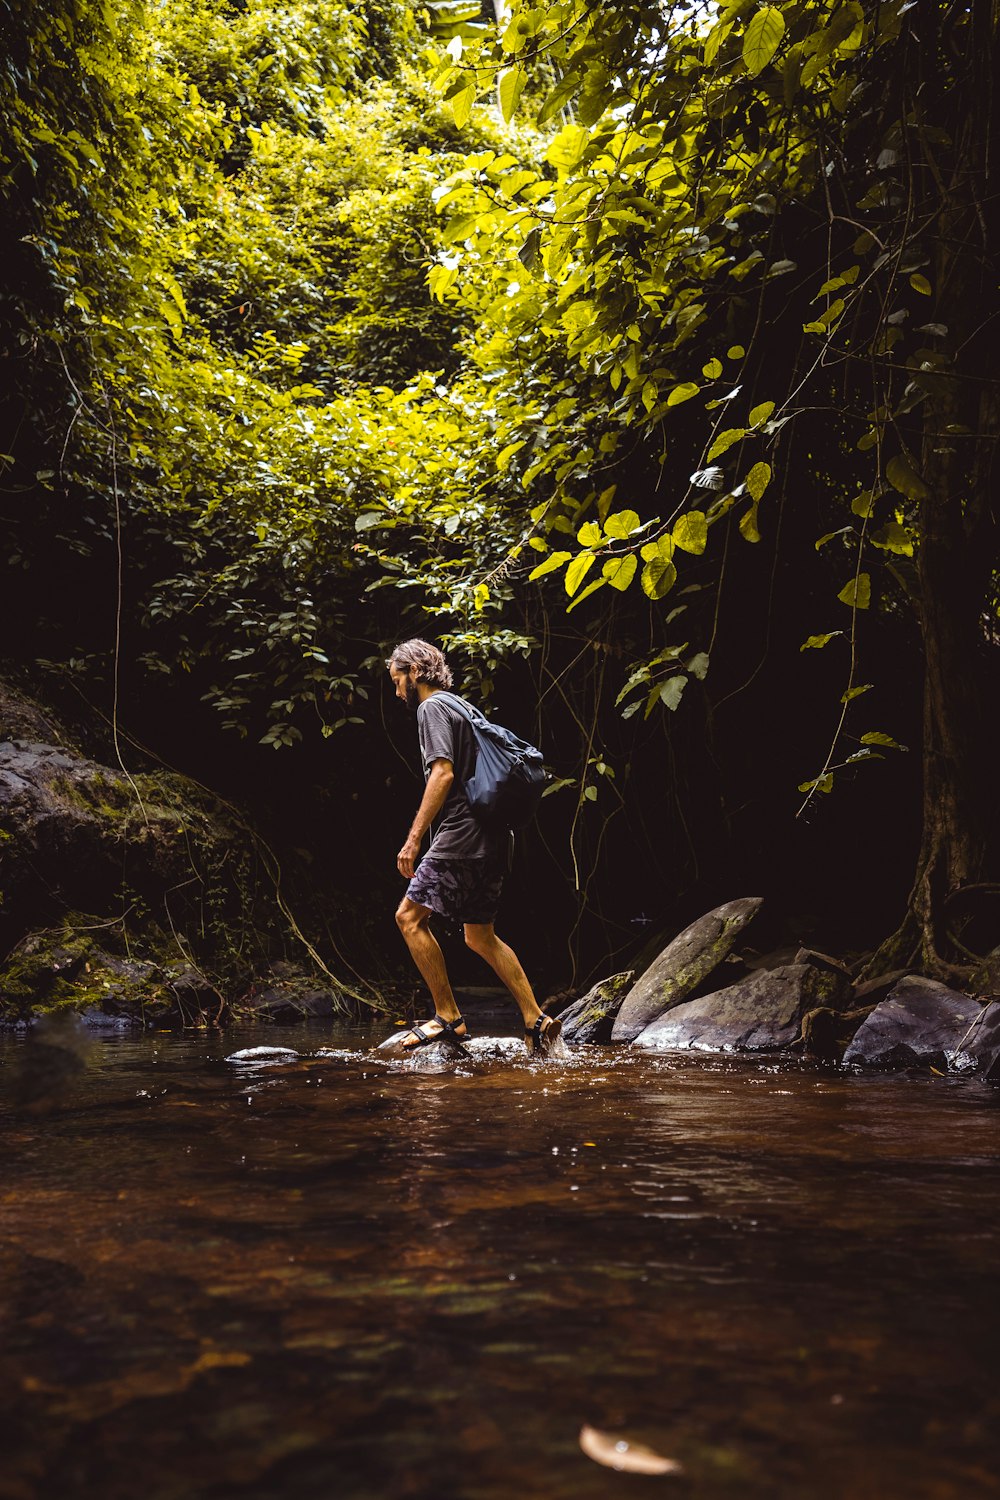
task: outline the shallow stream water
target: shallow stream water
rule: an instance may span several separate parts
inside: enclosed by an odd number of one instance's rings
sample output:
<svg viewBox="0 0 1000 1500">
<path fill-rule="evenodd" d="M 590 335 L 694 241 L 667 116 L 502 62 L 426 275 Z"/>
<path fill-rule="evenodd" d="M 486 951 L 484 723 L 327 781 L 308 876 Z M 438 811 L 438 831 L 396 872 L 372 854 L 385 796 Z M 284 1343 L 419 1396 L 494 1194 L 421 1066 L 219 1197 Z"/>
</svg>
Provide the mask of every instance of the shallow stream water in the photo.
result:
<svg viewBox="0 0 1000 1500">
<path fill-rule="evenodd" d="M 731 1496 L 858 1500 L 966 1500 L 1000 1494 L 1000 1093 L 963 1081 L 849 1076 L 808 1066 L 586 1049 L 566 1061 L 535 1063 L 515 1052 L 419 1067 L 374 1059 L 368 1032 L 328 1027 L 97 1040 L 85 1070 L 37 1115 L 0 1105 L 0 1494 L 7 1500 L 86 1496 L 112 1500 L 420 1498 L 424 1500 L 611 1500 L 653 1487 L 707 1500 Z M 600 1467 L 578 1445 L 584 1423 L 680 1462 L 683 1474 L 654 1478 Z M 259 1044 L 319 1055 L 279 1065 L 225 1063 L 226 1055 Z M 0 1082 L 15 1075 L 26 1042 L 3 1037 Z"/>
</svg>

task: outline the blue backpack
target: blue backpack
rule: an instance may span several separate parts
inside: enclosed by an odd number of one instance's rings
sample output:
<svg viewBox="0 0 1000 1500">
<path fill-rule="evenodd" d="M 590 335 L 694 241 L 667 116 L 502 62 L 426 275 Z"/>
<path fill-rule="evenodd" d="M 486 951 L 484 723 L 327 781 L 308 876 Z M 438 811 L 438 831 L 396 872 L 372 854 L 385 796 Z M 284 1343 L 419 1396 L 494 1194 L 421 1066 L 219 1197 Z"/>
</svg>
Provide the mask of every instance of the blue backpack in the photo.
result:
<svg viewBox="0 0 1000 1500">
<path fill-rule="evenodd" d="M 465 792 L 470 808 L 477 820 L 489 827 L 517 827 L 529 822 L 536 812 L 546 781 L 542 752 L 509 730 L 488 720 L 480 711 L 454 694 L 445 691 L 444 695 L 462 712 L 471 726 L 477 752 L 474 771 L 465 783 Z"/>
</svg>

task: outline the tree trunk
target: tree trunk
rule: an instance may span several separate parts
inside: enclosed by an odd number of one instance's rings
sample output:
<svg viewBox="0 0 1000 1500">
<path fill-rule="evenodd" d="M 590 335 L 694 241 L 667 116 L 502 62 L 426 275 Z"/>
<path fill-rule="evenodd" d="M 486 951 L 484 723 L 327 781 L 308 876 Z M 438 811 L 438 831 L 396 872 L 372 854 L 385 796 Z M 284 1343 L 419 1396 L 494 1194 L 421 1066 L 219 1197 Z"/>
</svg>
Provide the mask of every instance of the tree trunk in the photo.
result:
<svg viewBox="0 0 1000 1500">
<path fill-rule="evenodd" d="M 998 23 L 990 5 L 978 0 L 962 15 L 961 55 L 947 93 L 927 89 L 941 104 L 932 117 L 918 118 L 911 181 L 918 222 L 933 223 L 928 241 L 935 301 L 933 320 L 947 328 L 943 341 L 947 358 L 938 373 L 922 361 L 917 381 L 927 390 L 919 464 L 925 488 L 919 507 L 918 594 L 925 667 L 923 733 L 923 832 L 915 880 L 904 923 L 870 963 L 868 971 L 918 963 L 924 972 L 955 982 L 968 977 L 968 957 L 948 926 L 948 904 L 957 892 L 987 883 L 1000 853 L 989 723 L 998 702 L 1000 647 L 997 630 L 998 446 L 1000 439 L 1000 362 L 997 357 L 996 236 L 990 205 L 997 192 L 1000 143 L 991 97 L 998 52 Z M 946 20 L 929 53 L 932 67 L 959 52 Z M 950 138 L 942 149 L 943 126 Z"/>
</svg>

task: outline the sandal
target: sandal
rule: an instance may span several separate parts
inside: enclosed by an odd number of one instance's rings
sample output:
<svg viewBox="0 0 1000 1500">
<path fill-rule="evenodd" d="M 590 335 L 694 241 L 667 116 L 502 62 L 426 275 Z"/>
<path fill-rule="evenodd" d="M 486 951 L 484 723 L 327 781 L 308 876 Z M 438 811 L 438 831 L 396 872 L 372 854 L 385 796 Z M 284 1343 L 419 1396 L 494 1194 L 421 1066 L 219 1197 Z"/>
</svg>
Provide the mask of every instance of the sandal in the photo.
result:
<svg viewBox="0 0 1000 1500">
<path fill-rule="evenodd" d="M 457 1028 L 465 1025 L 464 1019 L 461 1015 L 453 1021 L 447 1021 L 436 1013 L 426 1022 L 413 1025 L 405 1035 L 417 1038 L 413 1043 L 407 1045 L 404 1038 L 400 1039 L 405 1051 L 414 1051 L 438 1041 L 452 1042 L 460 1047 L 471 1038 L 467 1029 L 460 1037 L 457 1032 Z M 428 1032 L 425 1028 L 436 1022 L 440 1030 Z"/>
<path fill-rule="evenodd" d="M 544 1013 L 537 1018 L 531 1029 L 525 1029 L 525 1040 L 532 1054 L 545 1055 L 551 1050 L 552 1045 L 560 1036 L 562 1029 L 562 1024 L 559 1019 Z"/>
</svg>

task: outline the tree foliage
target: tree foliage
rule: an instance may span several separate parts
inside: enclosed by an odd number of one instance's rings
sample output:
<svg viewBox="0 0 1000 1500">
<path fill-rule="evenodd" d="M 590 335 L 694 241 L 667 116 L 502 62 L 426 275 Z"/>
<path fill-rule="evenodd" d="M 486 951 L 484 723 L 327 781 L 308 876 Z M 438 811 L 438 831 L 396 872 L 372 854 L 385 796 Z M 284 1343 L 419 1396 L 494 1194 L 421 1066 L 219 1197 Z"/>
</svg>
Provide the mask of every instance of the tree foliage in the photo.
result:
<svg viewBox="0 0 1000 1500">
<path fill-rule="evenodd" d="M 613 707 L 636 727 L 711 711 L 761 671 L 747 662 L 748 613 L 764 617 L 766 671 L 792 702 L 815 670 L 830 701 L 783 770 L 809 810 L 869 761 L 889 776 L 901 743 L 894 679 L 924 672 L 924 843 L 902 947 L 934 966 L 959 956 L 944 913 L 953 891 L 985 880 L 996 845 L 981 708 L 996 682 L 996 524 L 990 495 L 999 419 L 995 339 L 996 16 L 988 5 L 733 0 L 715 8 L 514 2 L 501 13 L 459 0 L 418 10 L 401 0 L 254 0 L 233 12 L 217 0 L 89 7 L 65 0 L 12 12 L 2 85 L 4 180 L 19 249 L 3 311 L 13 396 L 6 443 L 14 611 L 56 570 L 73 599 L 89 578 L 112 579 L 129 669 L 187 677 L 230 727 L 277 747 L 365 722 L 368 666 L 405 619 L 444 638 L 487 687 L 497 662 L 516 653 L 544 662 L 555 629 L 567 662 L 593 638 L 612 659 L 591 726 L 576 725 L 574 821 L 614 780 L 601 747 Z M 108 680 L 121 670 L 121 631 L 61 606 L 58 592 L 44 607 L 37 654 Z"/>
</svg>

